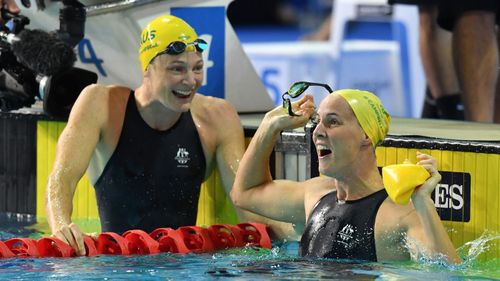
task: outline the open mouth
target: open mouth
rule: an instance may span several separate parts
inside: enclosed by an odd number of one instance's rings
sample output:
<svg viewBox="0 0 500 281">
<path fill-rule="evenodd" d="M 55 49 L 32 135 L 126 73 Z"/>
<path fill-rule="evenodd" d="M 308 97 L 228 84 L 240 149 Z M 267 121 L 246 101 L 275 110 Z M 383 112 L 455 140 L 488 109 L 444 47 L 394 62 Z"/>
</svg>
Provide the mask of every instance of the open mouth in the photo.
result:
<svg viewBox="0 0 500 281">
<path fill-rule="evenodd" d="M 172 90 L 172 92 L 176 97 L 181 98 L 186 98 L 190 97 L 191 93 L 191 91 Z"/>
<path fill-rule="evenodd" d="M 319 150 L 319 157 L 323 157 L 331 154 L 332 152 L 331 150 L 327 149 L 323 149 Z"/>
<path fill-rule="evenodd" d="M 320 157 L 324 157 L 331 154 L 332 153 L 331 149 L 328 148 L 323 146 L 318 146 L 317 148 L 318 156 Z"/>
</svg>

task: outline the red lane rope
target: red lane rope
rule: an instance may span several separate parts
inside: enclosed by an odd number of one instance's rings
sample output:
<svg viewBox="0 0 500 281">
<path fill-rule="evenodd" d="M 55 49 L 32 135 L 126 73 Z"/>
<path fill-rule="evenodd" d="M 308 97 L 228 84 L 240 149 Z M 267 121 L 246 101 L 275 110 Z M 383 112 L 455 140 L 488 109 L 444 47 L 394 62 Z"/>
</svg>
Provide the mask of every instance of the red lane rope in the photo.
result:
<svg viewBox="0 0 500 281">
<path fill-rule="evenodd" d="M 129 230 L 121 235 L 111 232 L 103 232 L 95 239 L 89 236 L 84 236 L 84 242 L 87 256 L 93 256 L 102 254 L 115 255 L 142 255 L 155 254 L 163 252 L 178 253 L 206 253 L 228 248 L 241 247 L 248 245 L 271 249 L 271 242 L 266 224 L 247 222 L 234 225 L 218 224 L 205 228 L 194 226 L 184 226 L 177 229 L 167 228 L 158 228 L 149 234 L 141 230 Z M 44 237 L 37 240 L 26 238 L 13 238 L 0 243 L 0 258 L 45 257 L 76 257 L 74 249 L 66 243 L 55 237 Z"/>
</svg>

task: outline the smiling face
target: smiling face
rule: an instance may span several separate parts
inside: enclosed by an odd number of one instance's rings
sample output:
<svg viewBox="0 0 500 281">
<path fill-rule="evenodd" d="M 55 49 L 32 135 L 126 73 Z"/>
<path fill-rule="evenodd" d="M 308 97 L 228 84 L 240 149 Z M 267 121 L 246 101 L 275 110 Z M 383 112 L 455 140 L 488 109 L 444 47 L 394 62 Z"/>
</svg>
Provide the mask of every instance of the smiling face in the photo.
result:
<svg viewBox="0 0 500 281">
<path fill-rule="evenodd" d="M 316 146 L 319 162 L 319 172 L 328 176 L 336 177 L 352 170 L 356 161 L 360 159 L 359 154 L 362 148 L 371 147 L 371 143 L 359 124 L 352 110 L 344 98 L 338 95 L 330 94 L 321 102 L 318 112 L 318 123 L 313 135 L 313 140 Z"/>
<path fill-rule="evenodd" d="M 193 52 L 189 51 L 178 55 L 172 55 L 164 54 L 155 58 L 148 67 L 145 73 L 145 79 L 148 83 L 151 90 L 151 99 L 159 102 L 168 109 L 178 112 L 184 112 L 189 110 L 193 98 L 198 88 L 202 85 L 203 79 L 203 63 L 202 54 L 198 52 Z"/>
</svg>

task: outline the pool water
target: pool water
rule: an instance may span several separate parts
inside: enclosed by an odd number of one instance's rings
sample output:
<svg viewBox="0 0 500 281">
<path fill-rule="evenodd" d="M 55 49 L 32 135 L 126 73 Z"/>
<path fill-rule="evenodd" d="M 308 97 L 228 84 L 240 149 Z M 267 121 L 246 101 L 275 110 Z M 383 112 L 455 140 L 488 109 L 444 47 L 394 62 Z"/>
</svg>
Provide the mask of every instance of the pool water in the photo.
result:
<svg viewBox="0 0 500 281">
<path fill-rule="evenodd" d="M 307 280 L 330 279 L 365 280 L 487 280 L 500 279 L 500 264 L 499 260 L 476 265 L 453 268 L 446 267 L 442 265 L 424 264 L 415 262 L 395 263 L 367 263 L 348 261 L 318 260 L 304 259 L 296 256 L 297 243 L 290 243 L 274 247 L 272 250 L 252 248 L 234 249 L 212 254 L 193 254 L 183 255 L 166 253 L 146 256 L 106 256 L 66 258 L 20 259 L 6 259 L 0 260 L 0 280 L 31 280 L 35 279 L 58 280 L 114 280 L 119 279 L 142 280 L 207 280 L 231 278 L 238 280 Z"/>
<path fill-rule="evenodd" d="M 271 250 L 252 247 L 226 250 L 209 254 L 189 254 L 185 255 L 165 253 L 155 255 L 115 256 L 104 255 L 92 257 L 62 258 L 22 258 L 0 259 L 0 280 L 32 280 L 36 279 L 51 280 L 213 280 L 229 279 L 238 280 L 317 280 L 321 279 L 336 280 L 493 280 L 500 280 L 500 259 L 481 261 L 481 254 L 488 250 L 488 243 L 500 239 L 500 235 L 488 234 L 459 249 L 459 253 L 465 260 L 464 264 L 457 266 L 446 266 L 441 263 L 428 261 L 379 263 L 371 263 L 348 260 L 306 259 L 298 256 L 298 242 L 293 242 L 273 245 Z M 43 234 L 25 223 L 11 224 L 3 222 L 0 225 L 0 240 L 4 241 L 14 237 L 26 237 L 39 238 Z"/>
</svg>

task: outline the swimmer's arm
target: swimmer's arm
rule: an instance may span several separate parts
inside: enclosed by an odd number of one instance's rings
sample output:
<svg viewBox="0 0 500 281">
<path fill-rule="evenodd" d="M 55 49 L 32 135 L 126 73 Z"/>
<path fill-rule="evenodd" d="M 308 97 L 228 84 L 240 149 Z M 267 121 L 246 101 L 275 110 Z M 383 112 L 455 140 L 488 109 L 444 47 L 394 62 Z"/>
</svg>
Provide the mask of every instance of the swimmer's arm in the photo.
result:
<svg viewBox="0 0 500 281">
<path fill-rule="evenodd" d="M 417 218 L 410 220 L 410 224 L 408 230 L 408 237 L 415 240 L 425 249 L 424 254 L 432 258 L 438 254 L 442 254 L 449 263 L 461 263 L 461 258 L 457 255 L 456 250 L 449 237 L 439 217 L 435 208 L 434 203 L 430 197 L 430 194 L 441 180 L 441 176 L 438 171 L 435 159 L 428 155 L 419 153 L 417 156 L 418 164 L 423 166 L 432 176 L 421 186 L 416 190 L 412 196 L 412 201 Z"/>
<path fill-rule="evenodd" d="M 304 192 L 297 182 L 281 180 L 273 181 L 270 170 L 269 161 L 277 136 L 278 132 L 273 132 L 264 125 L 261 125 L 253 137 L 241 161 L 231 193 L 231 198 L 236 206 L 267 217 L 277 220 L 290 222 L 294 222 L 304 221 Z M 292 218 L 298 219 L 293 221 Z"/>
<path fill-rule="evenodd" d="M 310 96 L 306 96 L 294 104 L 295 109 L 302 108 L 302 105 L 310 107 L 305 110 L 303 115 L 298 117 L 289 117 L 281 106 L 267 113 L 252 139 L 243 157 L 238 170 L 235 182 L 231 193 L 231 197 L 236 205 L 261 215 L 277 220 L 301 224 L 305 222 L 304 201 L 304 188 L 303 183 L 299 183 L 294 181 L 278 180 L 273 181 L 269 165 L 269 160 L 278 136 L 283 129 L 289 128 L 293 128 L 305 125 L 311 113 L 314 105 Z"/>
<path fill-rule="evenodd" d="M 99 139 L 100 134 L 99 115 L 95 110 L 97 96 L 92 87 L 87 87 L 78 98 L 72 110 L 67 124 L 58 141 L 55 163 L 48 179 L 46 197 L 46 211 L 49 224 L 54 235 L 73 246 L 77 250 L 82 250 L 85 254 L 81 233 L 75 224 L 71 224 L 71 215 L 73 206 L 72 202 L 77 183 L 84 174 L 91 158 L 94 149 Z"/>
<path fill-rule="evenodd" d="M 217 134 L 216 155 L 217 168 L 226 194 L 229 194 L 233 185 L 237 169 L 245 150 L 245 144 L 243 128 L 240 122 L 239 116 L 233 106 L 224 100 L 221 100 L 217 106 L 218 107 L 208 114 L 214 114 L 213 121 L 218 123 L 215 128 Z"/>
<path fill-rule="evenodd" d="M 211 122 L 213 126 L 217 141 L 215 154 L 218 172 L 225 192 L 229 195 L 234 182 L 237 169 L 245 150 L 244 137 L 243 129 L 236 111 L 233 106 L 226 101 L 218 100 L 211 100 L 210 109 L 205 113 L 210 116 Z M 264 219 L 259 216 L 236 207 L 237 215 L 240 221 L 252 221 L 264 223 Z"/>
<path fill-rule="evenodd" d="M 227 194 L 229 194 L 235 179 L 236 172 L 245 150 L 244 135 L 243 129 L 238 115 L 234 107 L 224 100 L 220 100 L 216 106 L 214 102 L 212 109 L 206 114 L 211 114 L 213 122 L 219 122 L 216 127 L 217 137 L 216 161 L 219 173 L 222 183 Z M 271 229 L 271 238 L 274 240 L 296 240 L 300 237 L 296 230 L 292 224 L 273 220 L 239 208 L 235 208 L 240 221 L 252 221 L 266 224 Z"/>
</svg>

